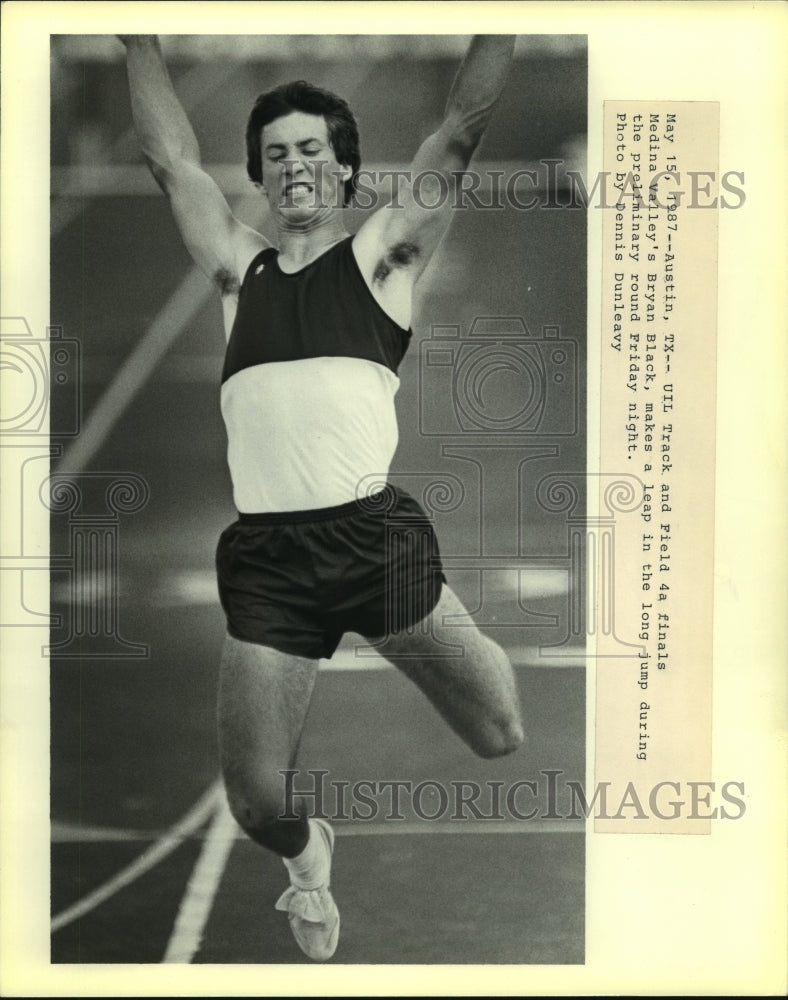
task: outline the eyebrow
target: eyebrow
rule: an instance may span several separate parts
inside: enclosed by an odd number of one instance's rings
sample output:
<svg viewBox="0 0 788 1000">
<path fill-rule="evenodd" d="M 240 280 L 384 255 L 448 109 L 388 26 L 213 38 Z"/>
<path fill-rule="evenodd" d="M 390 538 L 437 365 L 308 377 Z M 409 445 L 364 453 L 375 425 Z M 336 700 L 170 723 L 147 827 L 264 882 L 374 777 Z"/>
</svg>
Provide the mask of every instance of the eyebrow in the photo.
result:
<svg viewBox="0 0 788 1000">
<path fill-rule="evenodd" d="M 305 139 L 295 142 L 296 147 L 302 147 L 314 143 L 321 144 L 322 140 L 315 137 Z M 265 150 L 268 151 L 276 149 L 286 149 L 287 145 L 283 143 L 273 143 L 266 145 Z"/>
</svg>

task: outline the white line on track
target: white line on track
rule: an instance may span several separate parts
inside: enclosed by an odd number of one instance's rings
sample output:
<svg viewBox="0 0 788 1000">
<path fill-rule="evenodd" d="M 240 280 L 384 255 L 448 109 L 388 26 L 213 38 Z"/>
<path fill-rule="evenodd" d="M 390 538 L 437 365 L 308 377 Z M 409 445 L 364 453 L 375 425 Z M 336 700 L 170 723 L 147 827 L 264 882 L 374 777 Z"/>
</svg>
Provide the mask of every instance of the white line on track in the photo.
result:
<svg viewBox="0 0 788 1000">
<path fill-rule="evenodd" d="M 58 466 L 59 471 L 74 474 L 81 472 L 87 467 L 138 392 L 142 389 L 168 350 L 186 328 L 190 320 L 203 306 L 212 293 L 213 285 L 193 264 L 154 318 L 145 333 L 137 343 L 89 414 L 78 436 L 66 450 Z M 235 208 L 242 215 L 259 209 L 259 198 L 250 198 Z"/>
<path fill-rule="evenodd" d="M 223 796 L 219 801 L 205 841 L 186 888 L 162 963 L 190 963 L 202 943 L 203 933 L 231 851 L 239 831 Z"/>
<path fill-rule="evenodd" d="M 165 858 L 206 822 L 223 799 L 223 789 L 220 781 L 215 781 L 191 809 L 154 844 L 134 861 L 96 889 L 54 917 L 51 922 L 51 929 L 53 933 L 96 908 L 125 887 L 133 882 Z"/>
<path fill-rule="evenodd" d="M 195 267 L 191 266 L 186 274 L 119 369 L 116 376 L 93 408 L 78 436 L 66 450 L 59 464 L 59 470 L 76 475 L 86 468 L 132 400 L 145 384 L 162 357 L 210 295 L 211 286 L 207 278 Z"/>
<path fill-rule="evenodd" d="M 337 823 L 332 826 L 336 835 L 341 837 L 390 835 L 465 834 L 577 833 L 583 830 L 580 820 L 556 820 L 538 819 L 518 821 L 514 820 L 476 820 L 470 819 L 451 821 L 409 820 L 395 820 L 376 822 Z M 156 831 L 99 827 L 85 827 L 52 823 L 52 843 L 103 843 L 145 841 L 157 836 Z M 230 840 L 248 840 L 247 836 L 235 824 Z M 189 835 L 192 839 L 211 838 L 212 826 L 206 835 L 196 831 Z"/>
<path fill-rule="evenodd" d="M 162 835 L 162 831 L 98 826 L 83 826 L 79 824 L 56 821 L 52 820 L 50 824 L 50 840 L 51 844 L 74 843 L 101 843 L 158 840 Z"/>
<path fill-rule="evenodd" d="M 584 647 L 568 645 L 564 647 L 544 647 L 554 651 L 547 653 L 537 646 L 503 647 L 514 667 L 545 668 L 549 669 L 562 668 L 582 668 L 585 664 L 586 653 Z M 384 670 L 395 668 L 369 647 L 360 645 L 358 655 L 355 647 L 337 649 L 331 660 L 320 660 L 320 670 L 334 672 Z"/>
<path fill-rule="evenodd" d="M 157 581 L 154 592 L 157 603 L 163 606 L 195 606 L 216 604 L 217 598 L 215 567 L 205 568 L 164 569 Z M 545 599 L 553 597 L 567 597 L 569 593 L 566 572 L 541 571 L 499 574 L 499 577 L 508 577 L 494 590 L 491 586 L 486 588 L 487 595 L 502 601 L 517 599 Z M 67 582 L 53 588 L 55 598 L 62 601 L 72 599 Z M 111 581 L 97 573 L 85 575 L 90 576 L 92 585 L 106 589 Z M 137 598 L 151 599 L 147 584 L 145 589 L 134 590 Z M 72 450 L 68 457 L 69 464 L 76 460 L 83 465 L 81 456 Z M 518 627 L 516 622 L 509 627 Z"/>
<path fill-rule="evenodd" d="M 333 826 L 335 834 L 341 837 L 393 835 L 417 836 L 431 834 L 505 834 L 509 835 L 583 833 L 585 824 L 579 820 L 500 820 L 468 819 L 442 822 L 395 820 L 389 820 L 379 823 L 338 824 Z"/>
</svg>

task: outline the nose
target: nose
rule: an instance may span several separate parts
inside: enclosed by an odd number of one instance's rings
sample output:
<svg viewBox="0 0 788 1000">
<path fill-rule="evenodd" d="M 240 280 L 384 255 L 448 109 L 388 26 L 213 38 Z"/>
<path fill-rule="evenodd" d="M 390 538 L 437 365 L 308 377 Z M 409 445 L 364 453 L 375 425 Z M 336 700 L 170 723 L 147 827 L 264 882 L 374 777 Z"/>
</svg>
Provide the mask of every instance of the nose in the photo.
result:
<svg viewBox="0 0 788 1000">
<path fill-rule="evenodd" d="M 307 168 L 301 156 L 298 155 L 294 157 L 286 159 L 283 163 L 283 170 L 287 181 L 297 178 L 307 172 Z"/>
</svg>

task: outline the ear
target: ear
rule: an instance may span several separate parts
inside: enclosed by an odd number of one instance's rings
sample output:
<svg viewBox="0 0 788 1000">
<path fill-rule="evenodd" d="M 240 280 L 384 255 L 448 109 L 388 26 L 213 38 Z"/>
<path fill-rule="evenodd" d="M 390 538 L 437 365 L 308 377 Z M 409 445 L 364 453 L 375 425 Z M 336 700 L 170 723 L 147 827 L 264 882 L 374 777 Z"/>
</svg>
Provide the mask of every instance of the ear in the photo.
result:
<svg viewBox="0 0 788 1000">
<path fill-rule="evenodd" d="M 349 180 L 352 175 L 353 171 L 351 166 L 340 164 L 340 176 L 343 182 Z"/>
</svg>

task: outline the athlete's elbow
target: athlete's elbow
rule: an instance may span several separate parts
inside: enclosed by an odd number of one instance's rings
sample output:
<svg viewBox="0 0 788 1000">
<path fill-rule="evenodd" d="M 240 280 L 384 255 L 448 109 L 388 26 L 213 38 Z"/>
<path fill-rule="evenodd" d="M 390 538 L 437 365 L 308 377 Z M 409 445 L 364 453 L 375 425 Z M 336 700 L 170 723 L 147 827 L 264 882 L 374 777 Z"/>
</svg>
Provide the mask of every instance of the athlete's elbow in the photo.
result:
<svg viewBox="0 0 788 1000">
<path fill-rule="evenodd" d="M 158 185 L 165 193 L 169 194 L 174 191 L 185 171 L 190 167 L 199 166 L 199 156 L 195 158 L 184 153 L 176 153 L 150 152 L 144 149 L 143 154 L 148 167 L 154 179 Z"/>
<path fill-rule="evenodd" d="M 173 172 L 163 164 L 153 157 L 145 153 L 144 157 L 149 170 L 160 189 L 166 193 L 170 190 L 173 184 Z"/>
<path fill-rule="evenodd" d="M 472 109 L 466 110 L 457 109 L 447 114 L 444 126 L 445 141 L 452 156 L 467 165 L 479 144 L 489 122 L 491 109 Z"/>
</svg>

